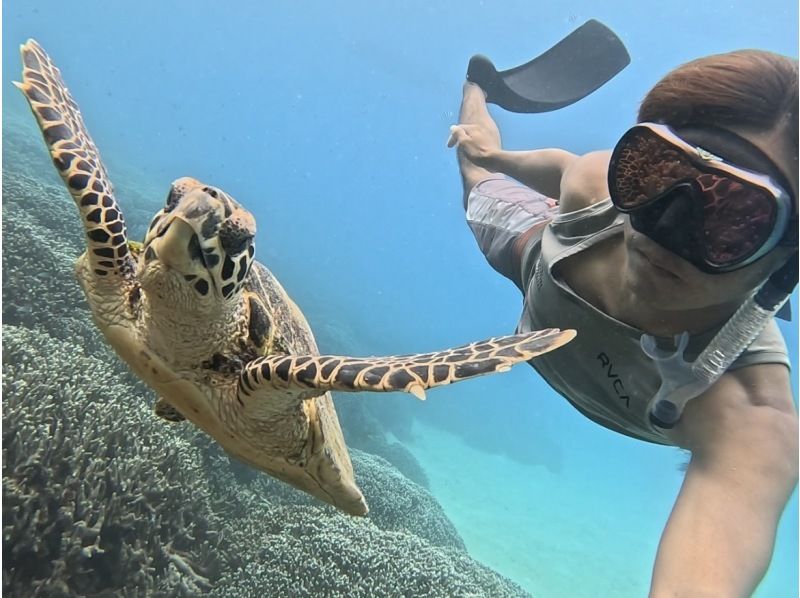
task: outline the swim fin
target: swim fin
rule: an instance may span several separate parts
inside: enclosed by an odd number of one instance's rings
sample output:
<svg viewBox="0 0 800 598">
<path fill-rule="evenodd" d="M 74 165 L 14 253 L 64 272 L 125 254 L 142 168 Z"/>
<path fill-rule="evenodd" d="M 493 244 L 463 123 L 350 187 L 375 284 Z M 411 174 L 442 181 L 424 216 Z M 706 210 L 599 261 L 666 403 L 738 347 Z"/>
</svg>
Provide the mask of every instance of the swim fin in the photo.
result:
<svg viewBox="0 0 800 598">
<path fill-rule="evenodd" d="M 630 57 L 624 45 L 614 32 L 597 20 L 589 20 L 551 48 L 527 63 L 508 70 L 498 72 L 491 61 L 483 55 L 476 55 L 471 58 L 466 79 L 479 85 L 487 95 L 487 101 L 512 112 L 525 113 L 537 113 L 556 110 L 574 103 L 591 93 L 608 81 L 629 64 Z"/>
</svg>

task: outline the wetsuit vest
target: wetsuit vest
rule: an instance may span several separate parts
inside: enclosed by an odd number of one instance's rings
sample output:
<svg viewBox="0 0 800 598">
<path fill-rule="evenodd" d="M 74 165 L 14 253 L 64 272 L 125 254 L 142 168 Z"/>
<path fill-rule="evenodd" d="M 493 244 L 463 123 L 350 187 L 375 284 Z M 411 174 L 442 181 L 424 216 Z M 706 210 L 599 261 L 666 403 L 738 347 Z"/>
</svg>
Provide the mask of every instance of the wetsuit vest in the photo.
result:
<svg viewBox="0 0 800 598">
<path fill-rule="evenodd" d="M 608 316 L 580 297 L 562 280 L 553 274 L 558 263 L 616 235 L 623 235 L 623 218 L 610 201 L 606 200 L 574 212 L 557 215 L 545 228 L 541 239 L 533 237 L 524 249 L 521 275 L 525 293 L 523 312 L 518 326 L 519 332 L 553 327 L 577 329 L 578 335 L 574 340 L 558 350 L 533 359 L 530 363 L 548 383 L 582 413 L 599 424 L 626 435 L 661 444 L 672 444 L 660 429 L 650 424 L 647 411 L 649 402 L 659 388 L 660 377 L 655 365 L 639 348 L 642 331 Z M 765 363 L 789 364 L 786 345 L 775 322 L 771 321 L 765 330 L 735 362 L 730 369 Z M 686 353 L 687 358 L 694 359 L 710 341 L 719 329 L 714 329 L 692 338 Z M 659 339 L 659 346 L 674 347 L 673 339 Z"/>
</svg>

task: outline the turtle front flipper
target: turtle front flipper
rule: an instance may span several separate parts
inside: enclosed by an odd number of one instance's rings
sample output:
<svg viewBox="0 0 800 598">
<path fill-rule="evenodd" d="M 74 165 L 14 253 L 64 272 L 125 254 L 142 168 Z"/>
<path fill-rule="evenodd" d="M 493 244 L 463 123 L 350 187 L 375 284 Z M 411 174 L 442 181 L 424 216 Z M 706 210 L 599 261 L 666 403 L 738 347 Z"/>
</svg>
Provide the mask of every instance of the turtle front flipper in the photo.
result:
<svg viewBox="0 0 800 598">
<path fill-rule="evenodd" d="M 494 338 L 439 352 L 413 355 L 361 358 L 333 356 L 298 356 L 274 355 L 256 359 L 247 365 L 239 378 L 239 398 L 247 408 L 248 401 L 260 395 L 272 399 L 278 396 L 302 400 L 330 391 L 367 391 L 380 392 L 403 391 L 424 399 L 426 389 L 496 372 L 507 371 L 514 365 L 553 350 L 569 342 L 577 334 L 572 330 L 549 329 L 522 334 Z"/>
<path fill-rule="evenodd" d="M 96 147 L 86 129 L 80 112 L 63 81 L 59 70 L 35 40 L 28 40 L 21 48 L 23 66 L 23 83 L 15 83 L 23 92 L 41 129 L 53 161 L 78 208 L 86 232 L 88 265 L 97 278 L 131 277 L 135 263 L 129 253 L 124 219 L 115 199 L 112 188 Z"/>
</svg>

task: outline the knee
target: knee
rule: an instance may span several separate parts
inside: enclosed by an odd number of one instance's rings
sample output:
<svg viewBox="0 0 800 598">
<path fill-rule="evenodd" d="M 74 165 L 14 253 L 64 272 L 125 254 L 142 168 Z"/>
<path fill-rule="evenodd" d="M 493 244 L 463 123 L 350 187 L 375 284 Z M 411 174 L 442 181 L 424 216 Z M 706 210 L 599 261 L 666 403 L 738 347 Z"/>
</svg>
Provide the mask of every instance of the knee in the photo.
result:
<svg viewBox="0 0 800 598">
<path fill-rule="evenodd" d="M 461 175 L 464 193 L 464 206 L 466 207 L 468 196 L 472 189 L 481 181 L 493 175 L 493 173 L 486 169 L 478 166 L 465 157 L 459 151 L 459 167 Z"/>
</svg>

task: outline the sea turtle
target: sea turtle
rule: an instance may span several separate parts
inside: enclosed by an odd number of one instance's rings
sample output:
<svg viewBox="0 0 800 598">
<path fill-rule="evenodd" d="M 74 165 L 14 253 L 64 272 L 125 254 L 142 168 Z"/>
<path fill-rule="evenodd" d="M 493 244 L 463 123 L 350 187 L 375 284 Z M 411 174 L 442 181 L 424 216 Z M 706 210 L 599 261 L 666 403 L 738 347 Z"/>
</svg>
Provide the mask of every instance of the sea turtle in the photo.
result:
<svg viewBox="0 0 800 598">
<path fill-rule="evenodd" d="M 120 357 L 159 395 L 154 413 L 171 423 L 188 419 L 217 441 L 231 455 L 353 515 L 364 515 L 368 508 L 356 481 L 329 391 L 406 391 L 424 399 L 424 389 L 498 371 L 559 347 L 573 338 L 575 331 L 554 329 L 495 338 L 446 351 L 414 355 L 360 358 L 320 355 L 305 317 L 267 268 L 254 260 L 255 218 L 224 191 L 191 178 L 180 178 L 171 185 L 164 207 L 154 216 L 142 245 L 128 241 L 124 219 L 98 152 L 86 129 L 78 108 L 51 59 L 35 40 L 22 45 L 23 83 L 15 83 L 23 91 L 41 129 L 53 161 L 78 208 L 85 232 L 87 250 L 77 259 L 76 272 L 97 326 Z"/>
</svg>

